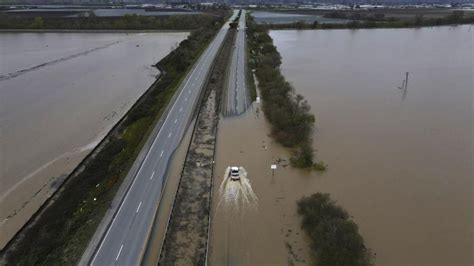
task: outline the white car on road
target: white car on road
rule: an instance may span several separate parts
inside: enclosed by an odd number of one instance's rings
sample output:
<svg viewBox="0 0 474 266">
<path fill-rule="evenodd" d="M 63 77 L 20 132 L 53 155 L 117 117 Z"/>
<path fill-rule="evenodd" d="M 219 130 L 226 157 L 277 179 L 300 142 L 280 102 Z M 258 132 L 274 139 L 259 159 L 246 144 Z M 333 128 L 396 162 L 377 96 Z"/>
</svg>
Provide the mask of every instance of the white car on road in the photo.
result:
<svg viewBox="0 0 474 266">
<path fill-rule="evenodd" d="M 233 166 L 230 170 L 229 175 L 232 181 L 236 181 L 240 180 L 240 174 L 239 167 Z"/>
</svg>

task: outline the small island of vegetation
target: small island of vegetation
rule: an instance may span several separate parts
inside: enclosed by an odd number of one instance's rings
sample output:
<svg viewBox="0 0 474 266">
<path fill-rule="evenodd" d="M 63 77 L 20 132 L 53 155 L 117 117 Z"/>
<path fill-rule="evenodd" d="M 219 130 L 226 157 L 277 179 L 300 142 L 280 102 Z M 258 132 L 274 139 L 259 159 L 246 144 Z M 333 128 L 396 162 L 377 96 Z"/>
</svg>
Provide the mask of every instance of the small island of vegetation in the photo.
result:
<svg viewBox="0 0 474 266">
<path fill-rule="evenodd" d="M 373 259 L 369 249 L 365 245 L 362 236 L 359 234 L 357 225 L 351 220 L 349 215 L 345 210 L 330 199 L 329 194 L 316 193 L 310 196 L 304 197 L 297 202 L 298 208 L 298 214 L 302 216 L 302 227 L 311 240 L 311 249 L 314 256 L 316 265 L 325 266 L 344 266 L 348 265 L 357 266 L 366 266 L 373 265 Z"/>
</svg>

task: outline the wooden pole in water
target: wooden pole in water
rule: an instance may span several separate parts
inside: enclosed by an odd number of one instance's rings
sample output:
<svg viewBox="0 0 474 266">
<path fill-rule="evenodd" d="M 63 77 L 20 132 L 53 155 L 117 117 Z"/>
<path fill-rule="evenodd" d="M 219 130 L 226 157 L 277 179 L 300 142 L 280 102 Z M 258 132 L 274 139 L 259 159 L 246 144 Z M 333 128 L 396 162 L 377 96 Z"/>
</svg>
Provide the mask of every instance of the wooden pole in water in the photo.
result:
<svg viewBox="0 0 474 266">
<path fill-rule="evenodd" d="M 405 80 L 402 81 L 402 86 L 397 87 L 401 90 L 403 90 L 405 85 Z"/>
<path fill-rule="evenodd" d="M 404 88 L 406 91 L 407 87 L 408 81 L 409 72 L 406 72 L 405 84 Z"/>
</svg>

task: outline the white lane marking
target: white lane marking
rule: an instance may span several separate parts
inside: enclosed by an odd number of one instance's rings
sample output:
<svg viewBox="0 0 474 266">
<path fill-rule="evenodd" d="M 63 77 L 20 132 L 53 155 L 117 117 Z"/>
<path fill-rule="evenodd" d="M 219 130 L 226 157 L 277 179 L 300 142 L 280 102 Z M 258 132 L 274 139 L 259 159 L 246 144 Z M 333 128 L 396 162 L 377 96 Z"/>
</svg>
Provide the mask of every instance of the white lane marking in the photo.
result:
<svg viewBox="0 0 474 266">
<path fill-rule="evenodd" d="M 182 112 L 182 108 L 181 109 L 180 107 L 179 112 Z"/>
<path fill-rule="evenodd" d="M 179 119 L 175 119 L 174 124 L 176 124 L 178 120 Z"/>
<path fill-rule="evenodd" d="M 122 244 L 116 257 L 116 260 L 117 262 L 120 255 L 124 245 Z"/>
<path fill-rule="evenodd" d="M 140 202 L 137 208 L 136 213 L 138 213 L 141 206 L 142 202 Z"/>
<path fill-rule="evenodd" d="M 164 152 L 164 150 L 162 150 L 160 156 L 161 158 Z"/>
<path fill-rule="evenodd" d="M 170 133 L 169 132 L 168 138 L 170 138 L 172 134 Z"/>
<path fill-rule="evenodd" d="M 151 174 L 150 180 L 152 180 L 155 174 L 155 171 L 153 171 L 152 176 Z"/>
</svg>

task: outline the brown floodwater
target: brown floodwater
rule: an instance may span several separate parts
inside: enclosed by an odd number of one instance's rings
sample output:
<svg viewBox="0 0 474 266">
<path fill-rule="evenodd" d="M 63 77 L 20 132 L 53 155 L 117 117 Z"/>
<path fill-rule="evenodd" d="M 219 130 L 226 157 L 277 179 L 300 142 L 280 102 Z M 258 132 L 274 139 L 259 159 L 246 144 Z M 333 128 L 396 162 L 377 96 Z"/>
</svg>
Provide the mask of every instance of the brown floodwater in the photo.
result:
<svg viewBox="0 0 474 266">
<path fill-rule="evenodd" d="M 301 171 L 280 165 L 272 177 L 270 163 L 289 156 L 287 150 L 272 142 L 267 124 L 255 107 L 245 115 L 234 119 L 221 120 L 219 130 L 215 183 L 220 184 L 227 165 L 242 165 L 247 171 L 249 181 L 258 200 L 254 207 L 245 209 L 219 205 L 220 198 L 214 198 L 210 261 L 215 265 L 286 265 L 291 262 L 302 265 L 309 263 L 308 241 L 299 227 L 299 219 L 296 213 L 296 200 L 302 196 L 317 192 L 327 192 L 352 215 L 375 258 L 377 265 L 473 265 L 473 146 L 473 33 L 468 26 L 412 29 L 337 30 L 317 31 L 272 31 L 271 35 L 282 57 L 282 73 L 308 101 L 316 118 L 316 128 L 314 132 L 314 147 L 317 151 L 317 158 L 330 164 L 328 170 L 323 173 Z M 409 72 L 407 88 L 401 90 L 405 72 Z M 216 184 L 214 196 L 220 193 Z"/>
<path fill-rule="evenodd" d="M 288 158 L 289 154 L 287 150 L 274 142 L 269 136 L 269 128 L 257 103 L 253 103 L 246 113 L 237 117 L 227 118 L 221 118 L 218 132 L 211 215 L 211 225 L 209 259 L 210 265 L 288 265 L 290 260 L 296 265 L 305 265 L 309 263 L 309 258 L 306 241 L 303 233 L 299 227 L 299 221 L 295 211 L 295 203 L 298 198 L 305 193 L 304 187 L 309 183 L 315 182 L 315 178 L 283 166 L 287 164 L 287 160 L 281 163 L 273 176 L 269 166 L 281 158 Z M 244 175 L 240 181 L 230 181 L 228 175 L 228 166 L 243 166 Z M 291 246 L 294 256 L 288 252 L 287 244 Z"/>
<path fill-rule="evenodd" d="M 92 150 L 146 89 L 152 84 L 159 72 L 153 65 L 171 51 L 189 33 L 0 33 L 0 237 L 0 250 L 13 235 L 39 206 L 53 193 L 64 178 Z"/>
</svg>

